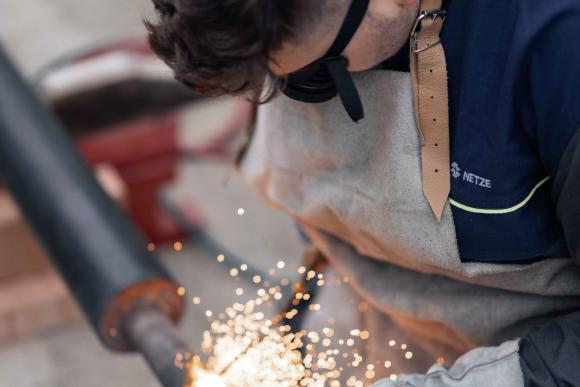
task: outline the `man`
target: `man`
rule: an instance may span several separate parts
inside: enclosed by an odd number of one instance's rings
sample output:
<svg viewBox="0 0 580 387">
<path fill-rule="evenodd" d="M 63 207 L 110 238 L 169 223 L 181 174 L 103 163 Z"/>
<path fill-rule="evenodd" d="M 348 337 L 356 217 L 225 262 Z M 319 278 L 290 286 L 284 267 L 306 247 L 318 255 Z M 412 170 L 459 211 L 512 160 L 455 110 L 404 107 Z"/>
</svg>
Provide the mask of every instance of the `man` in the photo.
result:
<svg viewBox="0 0 580 387">
<path fill-rule="evenodd" d="M 318 0 L 155 0 L 161 23 L 150 26 L 152 47 L 174 70 L 178 79 L 196 91 L 215 94 L 262 89 L 268 102 L 258 107 L 255 130 L 240 165 L 241 172 L 255 189 L 274 206 L 288 212 L 300 222 L 312 240 L 371 306 L 372 326 L 391 323 L 416 338 L 425 353 L 453 360 L 468 350 L 450 369 L 435 365 L 426 375 L 403 375 L 396 382 L 401 385 L 434 386 L 580 386 L 580 311 L 580 228 L 580 4 L 577 0 L 445 1 L 438 10 L 427 7 L 437 1 L 388 0 Z"/>
</svg>

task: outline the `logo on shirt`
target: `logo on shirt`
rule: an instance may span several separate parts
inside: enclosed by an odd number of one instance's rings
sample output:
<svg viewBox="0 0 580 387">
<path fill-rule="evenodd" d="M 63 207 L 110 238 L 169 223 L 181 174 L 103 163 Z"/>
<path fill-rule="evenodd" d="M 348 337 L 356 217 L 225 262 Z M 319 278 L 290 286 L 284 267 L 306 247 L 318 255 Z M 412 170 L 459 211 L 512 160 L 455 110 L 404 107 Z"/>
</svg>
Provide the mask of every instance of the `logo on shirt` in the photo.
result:
<svg viewBox="0 0 580 387">
<path fill-rule="evenodd" d="M 462 171 L 457 162 L 453 162 L 452 165 L 451 171 L 452 175 L 455 179 L 459 178 L 462 174 L 461 173 Z"/>
<path fill-rule="evenodd" d="M 492 181 L 490 180 L 472 173 L 465 170 L 462 170 L 457 162 L 453 162 L 451 168 L 451 174 L 454 179 L 460 179 L 460 178 L 464 181 L 468 183 L 473 184 L 486 189 L 492 189 Z"/>
</svg>

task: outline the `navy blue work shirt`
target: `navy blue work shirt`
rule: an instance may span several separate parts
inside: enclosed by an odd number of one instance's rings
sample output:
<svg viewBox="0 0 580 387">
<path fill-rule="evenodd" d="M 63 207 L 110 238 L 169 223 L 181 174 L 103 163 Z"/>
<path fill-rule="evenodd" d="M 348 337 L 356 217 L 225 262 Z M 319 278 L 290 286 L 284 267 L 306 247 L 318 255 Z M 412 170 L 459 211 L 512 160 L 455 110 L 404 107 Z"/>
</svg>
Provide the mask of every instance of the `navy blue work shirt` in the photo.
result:
<svg viewBox="0 0 580 387">
<path fill-rule="evenodd" d="M 552 197 L 553 185 L 563 155 L 580 127 L 580 0 L 477 0 L 461 1 L 447 1 L 448 15 L 442 35 L 448 66 L 451 148 L 451 200 L 460 255 L 463 261 L 522 263 L 552 257 L 567 257 L 572 255 L 556 211 L 557 201 Z"/>
</svg>

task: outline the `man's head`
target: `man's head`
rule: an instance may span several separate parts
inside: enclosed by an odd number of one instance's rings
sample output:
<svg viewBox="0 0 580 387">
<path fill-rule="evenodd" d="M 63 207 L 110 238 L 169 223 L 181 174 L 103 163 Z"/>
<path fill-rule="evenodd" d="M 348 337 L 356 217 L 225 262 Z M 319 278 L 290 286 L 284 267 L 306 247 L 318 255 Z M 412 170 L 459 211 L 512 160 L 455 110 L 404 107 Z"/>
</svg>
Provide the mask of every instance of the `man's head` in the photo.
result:
<svg viewBox="0 0 580 387">
<path fill-rule="evenodd" d="M 196 91 L 207 94 L 238 93 L 261 87 L 267 77 L 279 77 L 298 70 L 324 55 L 334 40 L 343 22 L 352 0 L 153 0 L 159 15 L 159 24 L 148 23 L 151 46 L 175 72 L 176 78 Z M 343 54 L 349 59 L 350 71 L 362 71 L 370 68 L 396 53 L 405 44 L 417 10 L 417 0 L 371 0 L 368 11 L 359 29 Z"/>
</svg>

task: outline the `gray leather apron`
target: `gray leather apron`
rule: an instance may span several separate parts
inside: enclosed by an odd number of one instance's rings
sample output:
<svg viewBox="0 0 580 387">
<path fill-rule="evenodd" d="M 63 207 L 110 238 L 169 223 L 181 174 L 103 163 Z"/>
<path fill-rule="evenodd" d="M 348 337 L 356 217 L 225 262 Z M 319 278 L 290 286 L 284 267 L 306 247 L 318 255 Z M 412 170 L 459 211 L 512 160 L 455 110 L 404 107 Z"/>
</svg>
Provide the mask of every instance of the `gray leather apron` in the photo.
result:
<svg viewBox="0 0 580 387">
<path fill-rule="evenodd" d="M 351 286 L 375 309 L 396 319 L 433 323 L 448 327 L 440 332 L 454 332 L 460 348 L 468 349 L 480 345 L 496 345 L 510 338 L 520 336 L 529 326 L 551 316 L 580 307 L 580 270 L 569 259 L 550 259 L 527 265 L 513 265 L 478 263 L 462 263 L 459 257 L 452 214 L 448 203 L 441 224 L 436 221 L 423 195 L 420 168 L 420 142 L 413 111 L 411 80 L 409 74 L 387 71 L 361 73 L 355 77 L 366 111 L 366 119 L 358 125 L 352 123 L 337 100 L 318 105 L 299 103 L 281 95 L 259 108 L 254 135 L 240 167 L 242 174 L 250 185 L 268 202 L 299 220 L 315 243 L 328 257 L 342 274 L 349 277 Z"/>
</svg>

